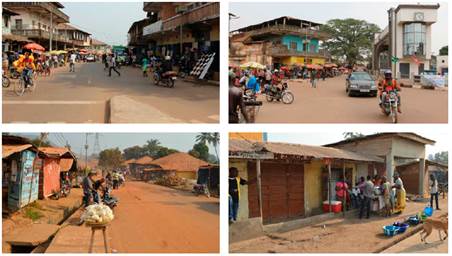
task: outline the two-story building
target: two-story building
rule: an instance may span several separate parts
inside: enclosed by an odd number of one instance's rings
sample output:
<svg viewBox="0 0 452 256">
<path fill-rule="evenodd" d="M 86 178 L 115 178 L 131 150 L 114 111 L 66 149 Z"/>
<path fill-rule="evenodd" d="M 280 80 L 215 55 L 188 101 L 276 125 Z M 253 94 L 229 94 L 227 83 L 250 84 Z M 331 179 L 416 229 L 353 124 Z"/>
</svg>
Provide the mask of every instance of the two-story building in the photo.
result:
<svg viewBox="0 0 452 256">
<path fill-rule="evenodd" d="M 143 35 L 150 48 L 163 55 L 179 56 L 184 52 L 186 48 L 193 48 L 200 49 L 204 52 L 215 52 L 218 56 L 219 52 L 219 14 L 220 6 L 219 2 L 196 2 L 192 3 L 176 2 L 169 3 L 161 2 L 145 2 L 143 10 L 148 13 L 148 17 L 153 23 L 143 28 Z"/>
<path fill-rule="evenodd" d="M 437 12 L 440 7 L 439 3 L 435 5 L 427 4 L 402 4 L 388 10 L 388 25 L 382 32 L 375 35 L 373 50 L 373 68 L 375 72 L 380 72 L 383 70 L 391 70 L 395 77 L 399 79 L 408 79 L 412 80 L 426 69 L 430 67 L 432 53 L 431 49 L 432 41 L 432 26 L 437 20 Z"/>
<path fill-rule="evenodd" d="M 27 37 L 12 34 L 11 31 L 11 17 L 19 15 L 19 14 L 8 9 L 3 7 L 2 10 L 2 52 L 11 51 L 17 50 L 20 49 L 21 45 L 29 41 Z"/>
<path fill-rule="evenodd" d="M 58 35 L 62 37 L 67 39 L 70 43 L 64 43 L 63 45 L 63 49 L 70 48 L 87 48 L 89 47 L 91 42 L 90 37 L 91 34 L 80 29 L 68 23 L 62 23 L 57 25 L 57 27 Z"/>
<path fill-rule="evenodd" d="M 101 41 L 94 38 L 90 37 L 90 45 L 89 49 L 93 52 L 99 55 L 109 52 L 111 48 L 107 43 Z"/>
<path fill-rule="evenodd" d="M 69 17 L 60 10 L 65 7 L 60 2 L 3 2 L 1 5 L 20 15 L 11 16 L 11 34 L 24 36 L 33 41 L 43 46 L 47 50 L 63 49 L 64 45 L 71 42 L 65 37 L 60 35 L 57 30 L 57 25 L 61 23 L 69 23 Z"/>
<path fill-rule="evenodd" d="M 146 54 L 147 43 L 145 41 L 143 37 L 143 28 L 151 24 L 151 19 L 149 18 L 144 18 L 146 19 L 139 20 L 134 22 L 131 26 L 128 31 L 128 46 L 132 51 L 132 52 L 140 58 Z"/>
<path fill-rule="evenodd" d="M 328 35 L 320 31 L 320 24 L 310 21 L 284 16 L 257 24 L 245 27 L 231 32 L 230 37 L 230 45 L 229 64 L 238 66 L 246 62 L 254 61 L 268 66 L 293 65 L 316 64 L 324 64 L 329 57 L 329 55 L 325 50 L 321 49 L 322 42 L 328 38 Z"/>
</svg>

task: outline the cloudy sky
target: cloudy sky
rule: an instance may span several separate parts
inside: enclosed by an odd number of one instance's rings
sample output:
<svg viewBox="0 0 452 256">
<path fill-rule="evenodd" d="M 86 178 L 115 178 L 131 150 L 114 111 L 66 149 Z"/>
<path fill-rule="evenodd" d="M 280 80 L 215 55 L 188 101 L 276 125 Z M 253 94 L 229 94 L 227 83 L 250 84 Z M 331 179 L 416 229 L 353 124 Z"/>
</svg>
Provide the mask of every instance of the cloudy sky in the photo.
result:
<svg viewBox="0 0 452 256">
<path fill-rule="evenodd" d="M 61 2 L 66 7 L 61 10 L 70 17 L 70 23 L 87 32 L 91 33 L 93 37 L 111 45 L 123 45 L 127 44 L 127 33 L 133 22 L 145 18 L 146 14 L 143 10 L 143 2 Z"/>
<path fill-rule="evenodd" d="M 387 11 L 392 7 L 396 7 L 398 3 L 390 2 L 385 2 L 373 2 L 361 3 L 357 2 L 351 3 L 347 2 L 339 3 L 329 3 L 325 2 L 315 3 L 273 3 L 269 2 L 265 3 L 231 3 L 229 12 L 239 16 L 239 19 L 234 19 L 230 21 L 231 30 L 233 30 L 262 22 L 283 16 L 288 16 L 320 23 L 324 23 L 331 19 L 338 18 L 342 19 L 349 18 L 362 19 L 378 25 L 382 30 L 386 27 L 388 22 Z M 438 19 L 432 28 L 432 51 L 437 54 L 441 47 L 447 45 L 448 39 L 448 7 L 446 2 L 440 2 L 441 6 L 438 11 Z"/>
<path fill-rule="evenodd" d="M 323 145 L 340 141 L 344 139 L 343 132 L 338 131 L 336 132 L 314 132 L 292 133 L 268 133 L 268 141 L 279 142 L 294 143 L 298 143 L 308 145 Z M 449 146 L 448 143 L 450 139 L 446 133 L 437 131 L 433 129 L 430 131 L 416 131 L 415 133 L 426 138 L 436 141 L 435 145 L 431 146 L 427 144 L 427 155 L 430 154 L 442 151 L 448 151 Z M 360 132 L 366 135 L 377 133 L 379 131 L 371 131 L 369 130 L 365 132 Z"/>
</svg>

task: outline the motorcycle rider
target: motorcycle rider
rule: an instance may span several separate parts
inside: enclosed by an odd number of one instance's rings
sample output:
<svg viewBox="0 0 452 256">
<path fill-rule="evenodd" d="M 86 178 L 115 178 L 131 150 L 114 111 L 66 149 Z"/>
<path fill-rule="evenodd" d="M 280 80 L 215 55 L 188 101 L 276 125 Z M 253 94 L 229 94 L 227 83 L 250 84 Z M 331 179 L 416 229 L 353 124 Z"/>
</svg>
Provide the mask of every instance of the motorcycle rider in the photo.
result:
<svg viewBox="0 0 452 256">
<path fill-rule="evenodd" d="M 383 112 L 385 111 L 384 108 L 383 104 L 385 100 L 387 95 L 391 90 L 395 90 L 398 100 L 398 112 L 401 113 L 401 97 L 399 91 L 401 91 L 401 87 L 400 86 L 395 79 L 392 78 L 392 72 L 388 70 L 389 71 L 385 71 L 384 76 L 384 80 L 380 81 L 378 85 L 380 103 L 379 104 Z"/>
<path fill-rule="evenodd" d="M 163 63 L 162 61 L 161 71 L 161 75 L 165 75 L 166 72 L 174 70 L 173 69 L 171 60 L 171 56 L 167 55 L 168 56 L 165 56 Z"/>
<path fill-rule="evenodd" d="M 30 51 L 26 50 L 25 50 L 23 55 L 20 55 L 18 59 L 17 60 L 13 62 L 13 66 L 16 68 L 19 73 L 21 73 L 24 79 L 25 84 L 25 88 L 27 88 L 30 83 L 31 86 L 32 81 L 31 77 L 33 72 L 36 68 L 35 64 L 34 63 L 34 59 L 33 55 L 30 54 Z"/>
</svg>

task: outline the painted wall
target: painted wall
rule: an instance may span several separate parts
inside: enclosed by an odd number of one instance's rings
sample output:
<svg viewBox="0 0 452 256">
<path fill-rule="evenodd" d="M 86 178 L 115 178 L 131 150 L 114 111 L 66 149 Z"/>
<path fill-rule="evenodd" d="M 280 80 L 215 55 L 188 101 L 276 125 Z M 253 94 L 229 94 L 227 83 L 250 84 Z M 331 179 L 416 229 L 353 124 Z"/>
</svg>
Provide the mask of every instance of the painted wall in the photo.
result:
<svg viewBox="0 0 452 256">
<path fill-rule="evenodd" d="M 285 44 L 290 51 L 291 49 L 291 43 L 293 42 L 297 44 L 297 49 L 295 50 L 302 52 L 306 51 L 303 46 L 304 46 L 303 43 L 304 37 L 297 36 L 293 35 L 286 35 L 281 37 L 281 42 L 284 46 Z M 319 47 L 319 40 L 314 38 L 309 40 L 308 47 L 308 52 L 311 52 L 318 53 Z"/>
<path fill-rule="evenodd" d="M 180 171 L 176 172 L 177 173 L 175 174 L 179 177 L 187 179 L 191 179 L 196 180 L 197 174 L 196 172 L 184 171 Z"/>
<path fill-rule="evenodd" d="M 249 218 L 249 213 L 248 192 L 248 186 L 244 185 L 245 186 L 239 186 L 240 188 L 240 194 L 239 209 L 237 219 L 238 221 L 245 220 Z M 247 160 L 229 160 L 229 167 L 236 167 L 239 171 L 239 176 L 247 181 L 248 179 Z"/>
<path fill-rule="evenodd" d="M 61 168 L 59 164 L 59 159 L 54 159 L 46 158 L 45 160 L 44 158 L 43 173 L 43 197 L 47 197 L 51 195 L 56 191 L 60 190 L 60 172 Z"/>
<path fill-rule="evenodd" d="M 263 133 L 261 132 L 242 132 L 238 133 L 236 132 L 233 132 L 229 133 L 229 139 L 246 140 L 244 139 L 255 141 L 263 141 Z"/>
<path fill-rule="evenodd" d="M 287 65 L 300 64 L 304 64 L 304 59 L 306 58 L 302 57 L 290 56 L 289 57 L 285 57 L 281 58 L 282 65 L 283 64 Z M 318 64 L 322 65 L 326 62 L 324 58 L 307 58 L 309 63 L 309 59 L 311 59 L 313 65 L 314 64 Z"/>
<path fill-rule="evenodd" d="M 304 190 L 305 200 L 305 214 L 307 217 L 312 215 L 313 210 L 317 209 L 322 207 L 322 176 L 321 178 L 322 173 L 322 169 L 323 163 L 319 160 L 314 160 L 309 163 L 304 165 L 304 182 L 305 192 Z"/>
</svg>

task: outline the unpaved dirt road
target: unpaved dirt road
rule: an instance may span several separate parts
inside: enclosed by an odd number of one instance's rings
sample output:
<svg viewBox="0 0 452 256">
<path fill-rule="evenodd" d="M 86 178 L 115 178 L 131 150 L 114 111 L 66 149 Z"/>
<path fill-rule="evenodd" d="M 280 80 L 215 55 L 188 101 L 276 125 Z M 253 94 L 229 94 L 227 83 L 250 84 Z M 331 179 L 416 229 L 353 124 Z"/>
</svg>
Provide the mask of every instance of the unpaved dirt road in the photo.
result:
<svg viewBox="0 0 452 256">
<path fill-rule="evenodd" d="M 378 106 L 378 99 L 375 97 L 348 97 L 345 92 L 345 75 L 333 78 L 329 78 L 325 81 L 318 81 L 317 88 L 311 88 L 307 80 L 301 82 L 289 81 L 289 89 L 294 93 L 295 99 L 292 104 L 286 105 L 280 102 L 267 102 L 263 96 L 258 99 L 263 101 L 263 105 L 260 109 L 256 117 L 256 123 L 390 123 L 392 119 L 382 114 Z M 447 123 L 448 119 L 448 90 L 435 90 L 406 88 L 402 88 L 401 94 L 402 98 L 402 113 L 399 117 L 399 123 Z"/>
<path fill-rule="evenodd" d="M 410 202 L 404 212 L 400 215 L 393 215 L 389 218 L 372 215 L 370 219 L 360 219 L 355 216 L 348 216 L 345 218 L 338 218 L 326 221 L 306 227 L 284 233 L 274 233 L 258 238 L 230 244 L 230 252 L 251 253 L 266 253 L 270 252 L 283 253 L 371 253 L 391 245 L 397 237 L 384 237 L 382 227 L 386 225 L 390 225 L 396 221 L 402 221 L 408 217 L 422 211 L 426 204 Z M 440 199 L 441 211 L 435 211 L 434 215 L 437 216 L 447 213 L 447 199 Z M 435 241 L 434 235 L 430 237 L 430 242 Z M 425 248 L 422 252 L 429 252 Z"/>
<path fill-rule="evenodd" d="M 112 192 L 120 201 L 118 207 L 114 209 L 115 219 L 111 224 L 108 231 L 111 243 L 111 250 L 121 253 L 219 253 L 219 200 L 215 198 L 197 197 L 189 192 L 184 192 L 160 186 L 137 181 L 128 181 L 126 186 Z"/>
</svg>

